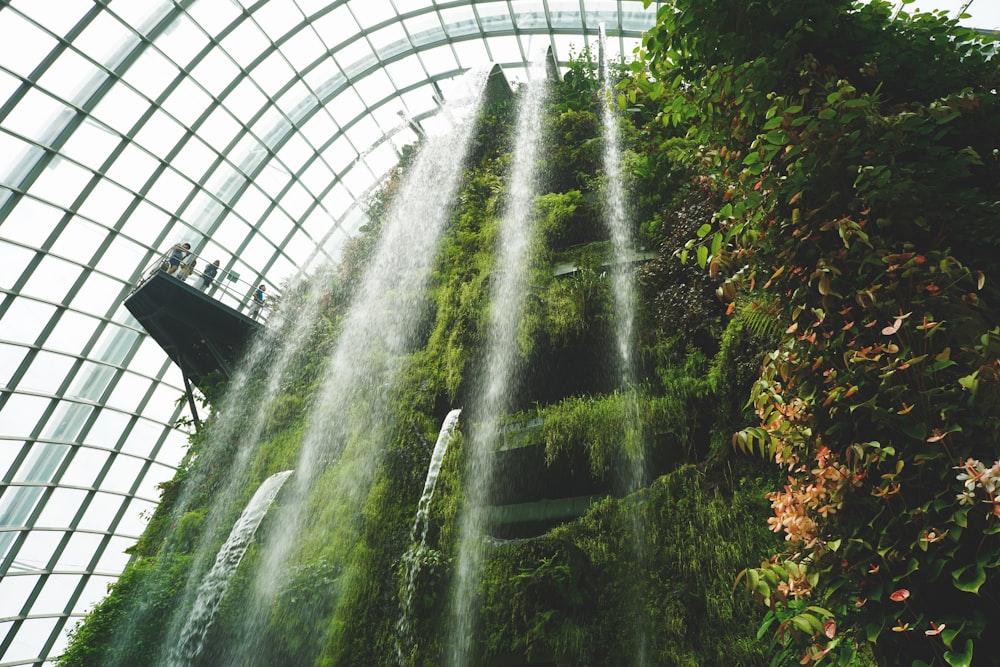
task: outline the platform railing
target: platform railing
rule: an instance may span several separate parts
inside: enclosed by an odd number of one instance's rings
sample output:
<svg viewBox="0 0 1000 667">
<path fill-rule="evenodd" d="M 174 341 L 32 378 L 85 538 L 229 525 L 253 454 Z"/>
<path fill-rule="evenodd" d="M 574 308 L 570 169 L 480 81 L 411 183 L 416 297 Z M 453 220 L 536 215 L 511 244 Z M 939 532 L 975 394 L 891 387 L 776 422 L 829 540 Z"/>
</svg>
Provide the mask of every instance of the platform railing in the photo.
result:
<svg viewBox="0 0 1000 667">
<path fill-rule="evenodd" d="M 137 282 L 129 293 L 134 292 L 149 279 L 160 273 L 177 280 L 256 320 L 264 322 L 272 309 L 279 295 L 268 281 L 251 283 L 241 278 L 238 272 L 219 266 L 214 278 L 206 285 L 205 280 L 205 269 L 216 261 L 204 258 L 191 251 L 180 260 L 180 264 L 173 273 L 169 273 L 170 261 L 173 252 L 172 248 L 144 268 Z M 263 304 L 257 311 L 254 299 L 254 294 L 259 284 L 266 284 Z"/>
</svg>

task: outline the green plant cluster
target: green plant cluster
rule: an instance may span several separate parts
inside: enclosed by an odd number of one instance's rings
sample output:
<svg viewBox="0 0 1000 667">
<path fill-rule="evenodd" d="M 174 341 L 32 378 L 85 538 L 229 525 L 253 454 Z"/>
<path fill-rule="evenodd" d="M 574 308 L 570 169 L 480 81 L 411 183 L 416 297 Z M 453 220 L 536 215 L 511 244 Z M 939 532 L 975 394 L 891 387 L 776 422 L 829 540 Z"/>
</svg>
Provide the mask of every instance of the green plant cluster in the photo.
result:
<svg viewBox="0 0 1000 667">
<path fill-rule="evenodd" d="M 787 473 L 787 484 L 770 492 L 773 530 L 785 534 L 788 548 L 744 574 L 749 590 L 771 609 L 760 632 L 772 641 L 773 663 L 964 665 L 997 653 L 995 569 L 1000 563 L 994 476 L 1000 421 L 1000 331 L 996 300 L 998 175 L 998 62 L 991 42 L 942 14 L 895 12 L 888 2 L 766 2 L 750 8 L 724 1 L 678 0 L 646 39 L 647 63 L 655 78 L 636 77 L 638 89 L 651 96 L 675 95 L 663 122 L 686 129 L 702 148 L 703 182 L 721 197 L 713 218 L 687 244 L 685 258 L 724 276 L 723 295 L 740 314 L 764 313 L 781 340 L 767 356 L 750 395 L 759 422 L 736 433 L 734 446 L 776 461 Z"/>
</svg>

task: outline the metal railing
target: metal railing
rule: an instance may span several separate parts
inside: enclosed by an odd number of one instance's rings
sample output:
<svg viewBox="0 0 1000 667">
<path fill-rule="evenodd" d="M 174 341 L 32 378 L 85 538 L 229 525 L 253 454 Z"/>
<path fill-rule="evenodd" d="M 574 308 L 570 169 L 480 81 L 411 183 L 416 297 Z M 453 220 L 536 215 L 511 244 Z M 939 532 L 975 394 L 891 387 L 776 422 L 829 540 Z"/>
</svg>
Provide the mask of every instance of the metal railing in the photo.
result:
<svg viewBox="0 0 1000 667">
<path fill-rule="evenodd" d="M 137 282 L 130 292 L 130 296 L 148 280 L 161 272 L 202 292 L 220 302 L 258 321 L 264 322 L 280 295 L 272 289 L 272 285 L 266 281 L 251 283 L 241 278 L 238 272 L 218 266 L 215 276 L 206 275 L 205 270 L 216 260 L 208 260 L 188 250 L 174 270 L 170 271 L 173 247 L 144 268 Z M 265 286 L 263 303 L 258 306 L 254 297 L 257 287 L 262 284 Z"/>
</svg>

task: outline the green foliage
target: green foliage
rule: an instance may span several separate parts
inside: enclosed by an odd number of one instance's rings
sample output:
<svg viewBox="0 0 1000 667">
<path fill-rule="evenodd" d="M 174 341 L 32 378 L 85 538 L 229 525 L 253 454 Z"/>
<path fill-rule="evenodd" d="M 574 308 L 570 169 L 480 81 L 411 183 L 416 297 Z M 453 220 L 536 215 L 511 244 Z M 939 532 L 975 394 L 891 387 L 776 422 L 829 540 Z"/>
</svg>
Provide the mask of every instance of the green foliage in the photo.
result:
<svg viewBox="0 0 1000 667">
<path fill-rule="evenodd" d="M 771 494 L 774 530 L 786 533 L 790 548 L 768 564 L 747 571 L 747 587 L 773 610 L 768 620 L 776 664 L 824 658 L 847 665 L 859 660 L 856 648 L 883 664 L 953 664 L 964 661 L 972 646 L 995 648 L 985 602 L 998 586 L 984 566 L 1000 555 L 989 512 L 970 510 L 954 475 L 965 468 L 970 480 L 995 460 L 996 415 L 996 313 L 986 307 L 980 271 L 994 271 L 997 165 L 992 155 L 999 126 L 981 113 L 996 106 L 997 64 L 979 39 L 943 16 L 902 14 L 892 23 L 888 2 L 770 2 L 750 9 L 723 2 L 679 0 L 646 40 L 653 79 L 636 83 L 647 95 L 658 95 L 673 81 L 677 94 L 664 121 L 685 127 L 703 146 L 704 182 L 723 196 L 713 220 L 687 242 L 688 257 L 709 270 L 717 259 L 730 273 L 724 286 L 750 329 L 769 336 L 782 331 L 779 347 L 767 355 L 751 396 L 760 423 L 738 433 L 737 445 L 767 453 L 789 471 L 789 484 Z M 770 326 L 746 307 L 763 303 L 781 324 Z M 963 492 L 974 498 L 983 490 L 974 482 Z"/>
<path fill-rule="evenodd" d="M 696 468 L 687 466 L 657 481 L 639 497 L 595 504 L 585 516 L 538 539 L 501 545 L 491 552 L 483 582 L 483 624 L 490 629 L 484 658 L 512 654 L 551 661 L 554 665 L 630 665 L 636 661 L 634 629 L 648 625 L 656 630 L 648 635 L 647 657 L 654 665 L 716 664 L 765 665 L 762 647 L 755 639 L 755 619 L 748 600 L 733 595 L 731 583 L 724 575 L 740 563 L 760 557 L 775 543 L 765 528 L 746 529 L 765 512 L 758 485 L 743 485 L 729 498 L 713 491 Z M 639 561 L 632 554 L 636 512 L 646 531 L 647 552 Z"/>
<path fill-rule="evenodd" d="M 97 664 L 118 667 L 149 664 L 161 649 L 161 643 L 168 625 L 162 620 L 169 617 L 177 595 L 182 590 L 190 560 L 189 556 L 175 554 L 158 558 L 145 558 L 132 561 L 115 583 L 109 587 L 109 596 L 95 606 L 75 628 L 71 639 L 64 653 L 56 661 L 61 667 L 92 667 Z"/>
</svg>

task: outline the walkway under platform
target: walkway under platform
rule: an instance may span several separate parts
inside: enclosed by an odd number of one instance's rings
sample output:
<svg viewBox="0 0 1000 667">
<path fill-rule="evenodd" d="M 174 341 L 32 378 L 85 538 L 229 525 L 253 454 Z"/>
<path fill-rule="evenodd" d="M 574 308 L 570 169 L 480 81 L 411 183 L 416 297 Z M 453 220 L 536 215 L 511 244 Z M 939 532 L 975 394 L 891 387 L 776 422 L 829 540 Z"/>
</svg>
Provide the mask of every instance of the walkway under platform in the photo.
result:
<svg viewBox="0 0 1000 667">
<path fill-rule="evenodd" d="M 139 285 L 125 300 L 124 305 L 178 366 L 186 379 L 199 386 L 214 377 L 229 378 L 242 357 L 250 338 L 264 325 L 224 304 L 193 286 L 161 271 L 156 271 Z"/>
</svg>

